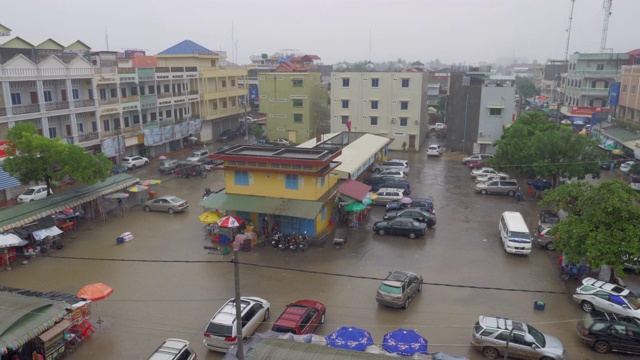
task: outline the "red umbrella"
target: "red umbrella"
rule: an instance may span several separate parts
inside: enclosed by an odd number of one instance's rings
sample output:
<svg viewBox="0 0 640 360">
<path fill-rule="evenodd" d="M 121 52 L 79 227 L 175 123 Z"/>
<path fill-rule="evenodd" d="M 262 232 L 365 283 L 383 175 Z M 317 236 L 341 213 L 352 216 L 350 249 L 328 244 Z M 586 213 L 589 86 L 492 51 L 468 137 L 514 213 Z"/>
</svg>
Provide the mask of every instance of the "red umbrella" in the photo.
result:
<svg viewBox="0 0 640 360">
<path fill-rule="evenodd" d="M 104 299 L 113 293 L 113 288 L 110 287 L 102 283 L 95 283 L 84 286 L 76 295 L 81 298 L 88 300 L 95 301 Z"/>
<path fill-rule="evenodd" d="M 227 227 L 227 228 L 240 226 L 243 222 L 241 218 L 230 215 L 229 215 L 222 218 L 218 221 L 218 225 L 221 227 Z"/>
</svg>

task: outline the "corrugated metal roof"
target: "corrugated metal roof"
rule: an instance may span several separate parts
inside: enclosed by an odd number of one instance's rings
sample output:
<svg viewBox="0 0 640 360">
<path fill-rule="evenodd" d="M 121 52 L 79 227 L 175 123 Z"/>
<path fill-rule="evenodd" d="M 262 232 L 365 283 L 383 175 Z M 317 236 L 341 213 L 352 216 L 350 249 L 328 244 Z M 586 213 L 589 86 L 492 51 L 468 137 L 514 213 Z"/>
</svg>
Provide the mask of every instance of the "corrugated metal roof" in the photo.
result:
<svg viewBox="0 0 640 360">
<path fill-rule="evenodd" d="M 300 218 L 311 219 L 315 219 L 324 203 L 319 201 L 310 201 L 290 199 L 285 199 L 233 194 L 220 193 L 213 194 L 204 199 L 199 205 L 209 209 L 220 209 L 236 211 L 242 211 L 254 213 L 264 213 L 274 215 L 282 215 Z"/>
<path fill-rule="evenodd" d="M 640 139 L 640 135 L 636 133 L 614 126 L 615 127 L 610 127 L 602 130 L 603 134 L 617 141 L 622 143 L 634 140 Z"/>
<path fill-rule="evenodd" d="M 337 192 L 341 194 L 345 195 L 355 200 L 364 201 L 364 200 L 368 193 L 371 189 L 371 186 L 352 179 L 348 179 L 338 187 Z"/>
<path fill-rule="evenodd" d="M 136 183 L 139 179 L 126 174 L 118 174 L 108 178 L 103 182 L 99 182 L 92 185 L 81 185 L 52 195 L 37 201 L 18 205 L 7 208 L 0 211 L 0 230 L 5 231 L 10 229 L 19 227 L 44 217 L 58 212 L 93 200 L 101 196 L 123 189 Z"/>
<path fill-rule="evenodd" d="M 20 185 L 20 181 L 9 174 L 0 167 L 0 190 L 4 190 L 8 188 L 14 187 Z"/>
</svg>

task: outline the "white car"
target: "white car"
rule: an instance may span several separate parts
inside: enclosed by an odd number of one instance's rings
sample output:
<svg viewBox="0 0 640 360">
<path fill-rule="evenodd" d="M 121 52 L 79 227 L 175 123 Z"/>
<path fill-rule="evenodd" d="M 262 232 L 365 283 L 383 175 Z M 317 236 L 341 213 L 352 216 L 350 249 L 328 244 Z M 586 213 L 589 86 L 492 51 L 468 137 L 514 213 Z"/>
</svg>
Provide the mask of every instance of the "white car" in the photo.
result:
<svg viewBox="0 0 640 360">
<path fill-rule="evenodd" d="M 41 199 L 47 197 L 47 185 L 37 185 L 39 186 L 34 186 L 27 189 L 22 194 L 18 196 L 17 201 L 19 203 L 26 203 Z"/>
<path fill-rule="evenodd" d="M 186 160 L 187 161 L 201 162 L 206 160 L 209 158 L 209 154 L 210 154 L 208 150 L 197 150 L 192 153 Z"/>
<path fill-rule="evenodd" d="M 490 154 L 473 154 L 473 155 L 463 158 L 462 161 L 463 164 L 466 165 L 473 161 L 483 161 L 487 159 L 493 158 L 494 156 Z"/>
<path fill-rule="evenodd" d="M 252 124 L 256 122 L 256 121 L 257 120 L 250 116 L 247 116 L 239 120 L 242 123 L 248 124 Z"/>
<path fill-rule="evenodd" d="M 388 170 L 384 170 L 377 175 L 382 176 L 392 176 L 396 177 L 400 180 L 406 180 L 407 176 L 407 175 L 403 170 L 389 169 Z"/>
<path fill-rule="evenodd" d="M 495 174 L 488 174 L 480 175 L 476 176 L 475 181 L 478 183 L 483 183 L 490 180 L 507 180 L 511 178 L 508 174 L 500 172 L 501 173 Z"/>
<path fill-rule="evenodd" d="M 499 173 L 498 171 L 488 167 L 485 167 L 481 168 L 475 169 L 471 171 L 471 175 L 472 177 L 476 177 L 482 175 L 500 175 L 500 171 Z"/>
<path fill-rule="evenodd" d="M 640 317 L 640 299 L 636 294 L 621 286 L 602 281 L 589 277 L 582 280 L 582 285 L 577 288 L 573 295 L 573 300 L 580 304 L 583 311 L 590 312 L 595 309 L 604 312 L 614 313 L 634 317 Z"/>
<path fill-rule="evenodd" d="M 427 156 L 440 156 L 443 152 L 443 148 L 439 145 L 430 145 L 427 150 Z"/>
<path fill-rule="evenodd" d="M 283 138 L 278 138 L 271 142 L 272 144 L 284 146 L 289 146 L 291 145 L 289 141 Z"/>
<path fill-rule="evenodd" d="M 138 167 L 145 166 L 149 164 L 149 162 L 148 158 L 140 156 L 130 156 L 126 157 L 122 157 L 122 167 L 135 170 Z"/>
<path fill-rule="evenodd" d="M 620 169 L 621 171 L 626 173 L 630 171 L 631 167 L 637 163 L 634 161 L 628 161 L 620 165 Z"/>
<path fill-rule="evenodd" d="M 236 309 L 235 298 L 231 298 L 219 309 L 211 319 L 205 328 L 203 344 L 210 350 L 221 352 L 227 352 L 230 347 L 236 344 L 238 340 L 236 330 Z M 270 306 L 269 302 L 263 299 L 255 297 L 241 297 L 241 308 L 243 327 L 242 332 L 243 338 L 249 338 L 253 335 L 260 324 L 268 319 L 270 314 Z"/>
</svg>

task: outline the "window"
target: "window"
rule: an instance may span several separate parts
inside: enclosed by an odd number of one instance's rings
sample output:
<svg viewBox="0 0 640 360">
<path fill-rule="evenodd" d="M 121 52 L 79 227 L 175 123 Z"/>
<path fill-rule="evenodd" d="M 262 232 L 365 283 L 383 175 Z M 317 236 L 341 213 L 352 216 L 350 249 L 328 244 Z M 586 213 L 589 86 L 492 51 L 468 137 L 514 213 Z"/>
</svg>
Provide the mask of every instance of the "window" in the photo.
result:
<svg viewBox="0 0 640 360">
<path fill-rule="evenodd" d="M 103 123 L 103 129 L 105 132 L 109 132 L 110 130 L 110 125 L 109 120 L 104 120 Z"/>
<path fill-rule="evenodd" d="M 156 121 L 157 119 L 157 117 L 156 112 L 151 112 L 150 115 L 150 121 Z"/>
<path fill-rule="evenodd" d="M 323 205 L 321 211 L 321 221 L 325 221 L 326 217 L 326 206 Z M 323 179 L 324 181 L 324 178 Z"/>
<path fill-rule="evenodd" d="M 123 98 L 127 97 L 127 89 L 125 88 L 121 88 L 121 97 Z"/>
<path fill-rule="evenodd" d="M 49 90 L 45 90 L 44 93 L 44 101 L 47 102 L 52 102 L 52 92 Z"/>
<path fill-rule="evenodd" d="M 88 89 L 88 98 L 89 100 L 93 100 L 94 98 L 93 93 L 93 89 Z"/>
<path fill-rule="evenodd" d="M 163 93 L 167 93 L 171 91 L 170 89 L 170 85 L 168 84 L 164 84 L 163 89 Z"/>
<path fill-rule="evenodd" d="M 502 113 L 503 109 L 501 108 L 490 108 L 490 114 L 488 115 L 495 116 L 502 116 Z"/>
<path fill-rule="evenodd" d="M 226 85 L 226 80 L 222 80 L 221 85 L 222 88 L 224 88 L 228 85 Z"/>
<path fill-rule="evenodd" d="M 293 104 L 294 109 L 295 108 L 299 108 L 303 107 L 303 100 L 301 99 L 294 99 L 292 100 Z"/>
<path fill-rule="evenodd" d="M 400 120 L 400 126 L 402 126 L 406 127 L 408 124 L 408 118 L 406 117 L 401 117 Z"/>
<path fill-rule="evenodd" d="M 110 97 L 113 98 L 118 98 L 117 89 L 115 88 L 111 88 L 110 91 Z"/>
<path fill-rule="evenodd" d="M 106 100 L 107 98 L 107 93 L 105 88 L 101 88 L 100 90 L 99 88 L 99 95 L 101 100 Z"/>
<path fill-rule="evenodd" d="M 293 114 L 293 118 L 294 122 L 301 123 L 303 120 L 303 114 Z"/>
<path fill-rule="evenodd" d="M 155 86 L 153 85 L 149 85 L 148 88 L 148 93 L 151 94 L 155 94 Z"/>
<path fill-rule="evenodd" d="M 324 187 L 325 185 L 325 177 L 323 177 L 325 176 L 321 177 L 321 187 Z"/>
<path fill-rule="evenodd" d="M 345 87 L 349 87 L 350 83 L 350 78 L 342 78 L 342 86 Z"/>
<path fill-rule="evenodd" d="M 410 79 L 406 78 L 404 79 L 402 79 L 402 83 L 401 83 L 402 88 L 407 88 L 409 87 L 409 83 Z"/>
<path fill-rule="evenodd" d="M 371 109 L 378 109 L 378 102 L 379 104 L 378 100 L 372 100 L 370 101 L 371 105 Z"/>
<path fill-rule="evenodd" d="M 288 174 L 286 175 L 285 184 L 285 188 L 287 189 L 294 190 L 298 190 L 298 175 L 294 175 Z"/>
<path fill-rule="evenodd" d="M 637 86 L 636 85 L 632 85 L 631 90 L 631 94 L 636 94 L 637 88 Z"/>
<path fill-rule="evenodd" d="M 626 85 L 623 85 L 622 93 L 626 93 L 627 91 L 628 85 L 624 84 Z M 12 95 L 13 97 L 13 94 Z"/>
<path fill-rule="evenodd" d="M 375 126 L 379 125 L 378 124 L 378 117 L 376 116 L 371 116 L 370 119 L 370 125 Z"/>
<path fill-rule="evenodd" d="M 97 132 L 98 130 L 98 128 L 97 121 L 92 121 L 92 132 Z"/>
<path fill-rule="evenodd" d="M 142 84 L 139 88 L 139 93 L 140 95 L 144 95 L 146 94 L 145 92 L 145 88 Z"/>
<path fill-rule="evenodd" d="M 231 87 L 235 87 L 235 79 L 231 79 L 230 81 L 230 85 Z M 186 83 L 185 85 L 185 91 L 186 89 Z"/>
<path fill-rule="evenodd" d="M 303 80 L 301 79 L 293 79 L 292 82 L 293 87 L 303 87 Z"/>
<path fill-rule="evenodd" d="M 341 121 L 342 125 L 347 125 L 347 124 L 349 120 L 349 116 L 343 116 L 345 115 L 341 116 Z"/>
<path fill-rule="evenodd" d="M 79 134 L 85 133 L 84 132 L 84 128 L 83 123 L 77 123 L 77 129 Z"/>
<path fill-rule="evenodd" d="M 248 186 L 249 184 L 249 179 L 248 172 L 244 171 L 235 171 L 234 174 L 234 184 L 237 185 L 243 185 Z"/>
<path fill-rule="evenodd" d="M 57 129 L 55 127 L 51 127 L 48 129 L 49 133 L 49 138 L 54 139 L 52 138 L 56 138 L 57 134 Z"/>
<path fill-rule="evenodd" d="M 171 118 L 171 110 L 166 110 L 165 113 L 165 119 Z"/>
<path fill-rule="evenodd" d="M 372 78 L 371 81 L 371 87 L 375 88 L 379 87 L 379 79 L 377 78 Z"/>
<path fill-rule="evenodd" d="M 342 100 L 342 108 L 349 108 L 349 100 Z"/>
<path fill-rule="evenodd" d="M 604 64 L 597 64 L 597 70 L 604 70 Z"/>
<path fill-rule="evenodd" d="M 20 93 L 11 93 L 11 97 L 12 105 L 20 105 L 21 103 L 21 97 Z"/>
<path fill-rule="evenodd" d="M 400 106 L 401 110 L 408 110 L 408 101 L 400 101 Z"/>
<path fill-rule="evenodd" d="M 79 99 L 79 90 L 77 89 L 72 89 L 72 99 L 76 100 Z"/>
</svg>

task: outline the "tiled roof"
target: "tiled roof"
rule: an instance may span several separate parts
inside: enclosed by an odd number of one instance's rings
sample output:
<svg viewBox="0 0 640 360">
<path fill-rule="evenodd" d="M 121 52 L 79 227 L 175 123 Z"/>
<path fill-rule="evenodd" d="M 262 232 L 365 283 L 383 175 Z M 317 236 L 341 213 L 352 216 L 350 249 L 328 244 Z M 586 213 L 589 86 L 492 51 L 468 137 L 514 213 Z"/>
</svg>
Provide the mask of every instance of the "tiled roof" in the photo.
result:
<svg viewBox="0 0 640 360">
<path fill-rule="evenodd" d="M 214 52 L 190 40 L 185 40 L 159 53 L 158 55 L 181 55 L 190 54 L 188 55 L 195 54 L 213 54 Z"/>
</svg>

